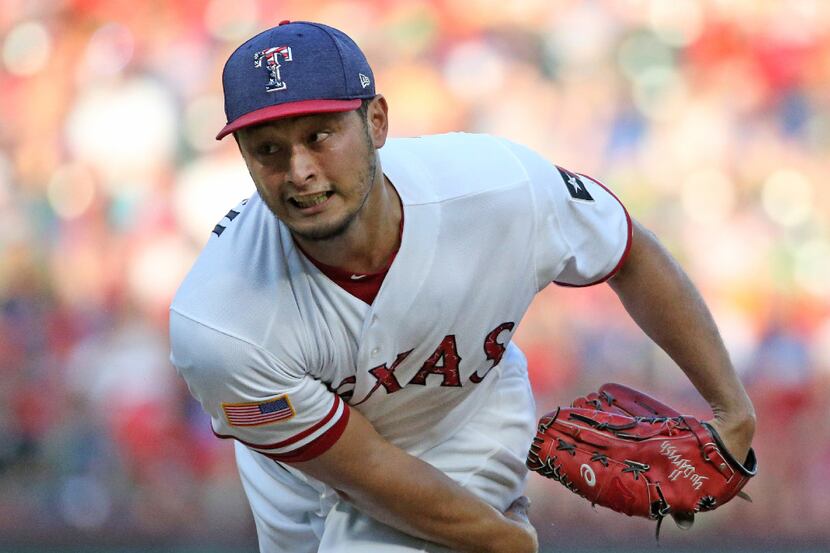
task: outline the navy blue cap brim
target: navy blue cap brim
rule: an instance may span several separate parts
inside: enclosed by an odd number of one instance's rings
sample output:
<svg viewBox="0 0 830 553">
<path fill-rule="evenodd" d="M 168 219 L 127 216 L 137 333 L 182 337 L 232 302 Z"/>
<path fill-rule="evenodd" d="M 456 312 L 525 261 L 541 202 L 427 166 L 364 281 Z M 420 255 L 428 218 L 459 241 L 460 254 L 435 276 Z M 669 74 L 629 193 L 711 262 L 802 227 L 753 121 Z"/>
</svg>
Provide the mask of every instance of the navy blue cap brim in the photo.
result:
<svg viewBox="0 0 830 553">
<path fill-rule="evenodd" d="M 321 113 L 331 113 L 351 111 L 360 107 L 362 100 L 358 98 L 345 100 L 308 100 L 281 104 L 262 108 L 248 113 L 228 123 L 216 136 L 216 140 L 220 140 L 227 135 L 245 127 L 283 118 Z"/>
</svg>

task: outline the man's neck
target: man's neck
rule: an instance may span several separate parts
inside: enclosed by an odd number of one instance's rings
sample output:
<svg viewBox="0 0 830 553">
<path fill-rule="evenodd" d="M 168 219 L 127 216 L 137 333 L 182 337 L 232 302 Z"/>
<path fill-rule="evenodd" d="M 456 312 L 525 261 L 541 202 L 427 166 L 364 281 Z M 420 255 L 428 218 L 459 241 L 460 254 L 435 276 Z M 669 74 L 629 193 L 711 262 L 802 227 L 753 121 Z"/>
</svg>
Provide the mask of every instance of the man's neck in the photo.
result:
<svg viewBox="0 0 830 553">
<path fill-rule="evenodd" d="M 382 173 L 380 181 L 370 192 L 365 204 L 355 219 L 343 234 L 329 240 L 307 240 L 295 235 L 294 239 L 306 254 L 327 265 L 362 274 L 373 273 L 384 270 L 388 265 L 388 261 L 398 250 L 401 237 L 402 205 L 396 190 Z"/>
</svg>

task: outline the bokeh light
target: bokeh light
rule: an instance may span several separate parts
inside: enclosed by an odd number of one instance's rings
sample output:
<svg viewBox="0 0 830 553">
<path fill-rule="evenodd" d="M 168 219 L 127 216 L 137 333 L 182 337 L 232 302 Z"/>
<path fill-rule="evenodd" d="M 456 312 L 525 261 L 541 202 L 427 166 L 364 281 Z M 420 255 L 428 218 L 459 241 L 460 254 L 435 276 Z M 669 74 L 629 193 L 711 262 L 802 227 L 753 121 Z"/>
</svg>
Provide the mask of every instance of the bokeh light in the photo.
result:
<svg viewBox="0 0 830 553">
<path fill-rule="evenodd" d="M 685 46 L 695 41 L 701 34 L 704 22 L 704 16 L 702 4 L 694 0 L 675 0 L 668 2 L 661 0 L 649 0 L 649 21 L 652 31 L 663 41 L 673 46 Z"/>
<path fill-rule="evenodd" d="M 648 117 L 660 121 L 674 118 L 682 114 L 687 98 L 685 83 L 675 70 L 670 67 L 653 66 L 639 72 L 634 79 L 633 88 L 633 95 L 635 104 L 640 111 Z"/>
<path fill-rule="evenodd" d="M 830 375 L 830 319 L 826 319 L 816 332 L 815 344 L 816 342 L 816 355 L 815 360 L 818 370 Z"/>
<path fill-rule="evenodd" d="M 72 219 L 82 214 L 92 203 L 95 193 L 95 184 L 94 177 L 85 166 L 78 164 L 72 164 L 57 168 L 48 185 L 47 194 L 51 206 L 58 215 L 65 219 Z"/>
<path fill-rule="evenodd" d="M 78 528 L 87 529 L 92 529 L 100 527 L 105 524 L 111 514 L 111 500 L 108 492 L 101 481 L 94 476 L 72 476 L 66 479 L 61 491 L 59 504 L 60 512 L 68 523 Z"/>
<path fill-rule="evenodd" d="M 830 261 L 830 241 L 826 240 L 814 239 L 799 245 L 795 255 L 795 269 L 794 274 L 796 283 L 811 294 L 830 299 Z"/>
<path fill-rule="evenodd" d="M 135 47 L 135 39 L 129 27 L 117 22 L 111 22 L 103 25 L 96 30 L 89 39 L 82 64 L 79 65 L 78 78 L 79 82 L 83 83 L 90 79 L 108 77 L 121 73 L 133 58 Z"/>
<path fill-rule="evenodd" d="M 219 148 L 220 142 L 215 140 L 215 136 L 226 123 L 224 115 L 224 107 L 223 98 L 218 95 L 207 95 L 196 98 L 190 102 L 185 110 L 183 131 L 190 146 L 199 152 L 207 152 Z"/>
<path fill-rule="evenodd" d="M 455 96 L 472 101 L 485 98 L 496 93 L 505 86 L 505 63 L 495 47 L 480 41 L 469 41 L 457 45 L 450 51 L 443 69 L 443 77 Z"/>
<path fill-rule="evenodd" d="M 206 242 L 213 228 L 225 215 L 229 210 L 255 191 L 243 160 L 233 157 L 233 161 L 222 159 L 213 160 L 207 159 L 198 161 L 181 169 L 176 186 L 174 198 L 175 213 L 183 229 L 198 245 Z"/>
<path fill-rule="evenodd" d="M 762 198 L 763 206 L 770 218 L 782 226 L 791 227 L 805 223 L 811 214 L 813 203 L 813 192 L 812 183 L 803 173 L 790 169 L 781 169 L 770 175 L 764 184 L 762 191 Z"/>
<path fill-rule="evenodd" d="M 156 82 L 148 78 L 135 78 L 122 83 L 98 86 L 85 91 L 68 117 L 66 129 L 68 145 L 76 157 L 102 172 L 111 186 L 144 178 L 173 157 L 177 131 L 176 126 L 177 120 L 176 109 L 169 91 Z"/>
<path fill-rule="evenodd" d="M 13 75 L 28 76 L 33 75 L 44 69 L 50 58 L 51 41 L 48 31 L 42 23 L 35 21 L 28 21 L 20 23 L 13 28 L 4 39 L 2 52 L 3 60 L 6 70 Z"/>
<path fill-rule="evenodd" d="M 423 63 L 415 63 L 408 65 L 401 65 L 375 76 L 379 83 L 383 83 L 384 94 L 388 97 L 390 106 L 401 106 L 390 117 L 390 128 L 393 135 L 412 136 L 426 133 L 433 128 L 446 132 L 456 128 L 461 120 L 461 113 L 453 96 L 449 93 L 447 84 L 435 72 L 433 68 Z"/>
<path fill-rule="evenodd" d="M 127 280 L 131 291 L 136 301 L 152 310 L 166 310 L 171 298 L 194 261 L 193 251 L 184 237 L 177 235 L 162 236 L 139 246 L 129 263 Z"/>
<path fill-rule="evenodd" d="M 543 35 L 547 54 L 568 72 L 578 74 L 595 72 L 614 47 L 613 42 L 616 37 L 617 28 L 613 19 L 607 12 L 596 10 L 586 3 L 575 3 L 568 6 L 562 6 L 563 13 L 550 17 L 549 28 Z"/>
<path fill-rule="evenodd" d="M 704 225 L 712 225 L 722 223 L 731 215 L 736 203 L 736 193 L 734 184 L 723 172 L 716 169 L 704 169 L 688 175 L 683 181 L 681 199 L 686 216 L 691 220 Z"/>
<path fill-rule="evenodd" d="M 210 0 L 205 10 L 204 18 L 207 29 L 217 38 L 228 41 L 244 41 L 257 30 L 258 22 L 258 4 L 253 0 Z"/>
<path fill-rule="evenodd" d="M 668 70 L 674 70 L 674 50 L 651 33 L 639 32 L 632 34 L 623 40 L 617 51 L 617 58 L 622 73 L 631 80 L 639 79 L 646 72 L 656 70 L 657 74 L 664 73 Z"/>
<path fill-rule="evenodd" d="M 695 172 L 706 166 L 721 167 L 728 161 L 732 145 L 730 138 L 729 121 L 724 119 L 722 115 L 708 103 L 699 101 L 690 101 L 682 105 L 676 117 L 668 139 L 670 143 L 672 159 L 676 165 L 676 169 Z"/>
<path fill-rule="evenodd" d="M 12 192 L 12 165 L 5 154 L 0 150 L 0 209 L 6 206 L 10 205 Z"/>
</svg>

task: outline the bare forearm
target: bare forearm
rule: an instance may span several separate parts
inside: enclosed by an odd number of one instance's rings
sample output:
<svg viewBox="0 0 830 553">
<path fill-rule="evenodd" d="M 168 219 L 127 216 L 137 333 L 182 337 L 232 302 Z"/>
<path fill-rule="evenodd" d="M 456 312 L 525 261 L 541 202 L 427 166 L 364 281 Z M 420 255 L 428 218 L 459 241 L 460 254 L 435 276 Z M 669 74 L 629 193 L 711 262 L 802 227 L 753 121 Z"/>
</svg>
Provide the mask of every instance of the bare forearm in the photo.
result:
<svg viewBox="0 0 830 553">
<path fill-rule="evenodd" d="M 367 421 L 356 411 L 352 412 L 347 430 L 330 451 L 316 461 L 298 464 L 297 468 L 332 486 L 363 512 L 382 522 L 407 534 L 443 545 L 459 552 L 534 553 L 537 547 L 534 532 L 528 525 L 510 519 L 459 485 L 439 470 L 393 446 L 378 436 Z"/>
<path fill-rule="evenodd" d="M 636 224 L 630 258 L 618 275 L 609 283 L 620 298 L 627 311 L 644 332 L 678 364 L 701 394 L 710 404 L 716 416 L 727 415 L 754 421 L 752 404 L 734 370 L 716 325 L 704 301 L 682 269 L 648 231 Z"/>
<path fill-rule="evenodd" d="M 414 463 L 406 463 L 402 468 L 418 478 L 402 483 L 397 500 L 389 502 L 387 494 L 379 495 L 358 490 L 349 495 L 350 500 L 360 509 L 374 518 L 413 536 L 440 543 L 454 550 L 473 553 L 485 551 L 501 552 L 536 551 L 535 545 L 520 524 L 509 519 L 454 482 L 440 471 L 412 457 Z"/>
</svg>

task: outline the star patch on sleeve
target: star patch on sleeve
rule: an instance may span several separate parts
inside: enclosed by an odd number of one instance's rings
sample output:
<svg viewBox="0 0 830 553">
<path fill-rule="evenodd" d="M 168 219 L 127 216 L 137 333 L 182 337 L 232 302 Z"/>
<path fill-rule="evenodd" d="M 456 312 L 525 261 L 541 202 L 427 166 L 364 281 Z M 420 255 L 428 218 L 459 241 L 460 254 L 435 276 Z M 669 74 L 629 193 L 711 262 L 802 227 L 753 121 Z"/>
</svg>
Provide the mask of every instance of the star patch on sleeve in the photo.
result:
<svg viewBox="0 0 830 553">
<path fill-rule="evenodd" d="M 566 186 L 571 197 L 576 200 L 590 201 L 594 201 L 593 197 L 589 193 L 585 185 L 577 174 L 571 172 L 566 169 L 556 166 Z"/>
</svg>

